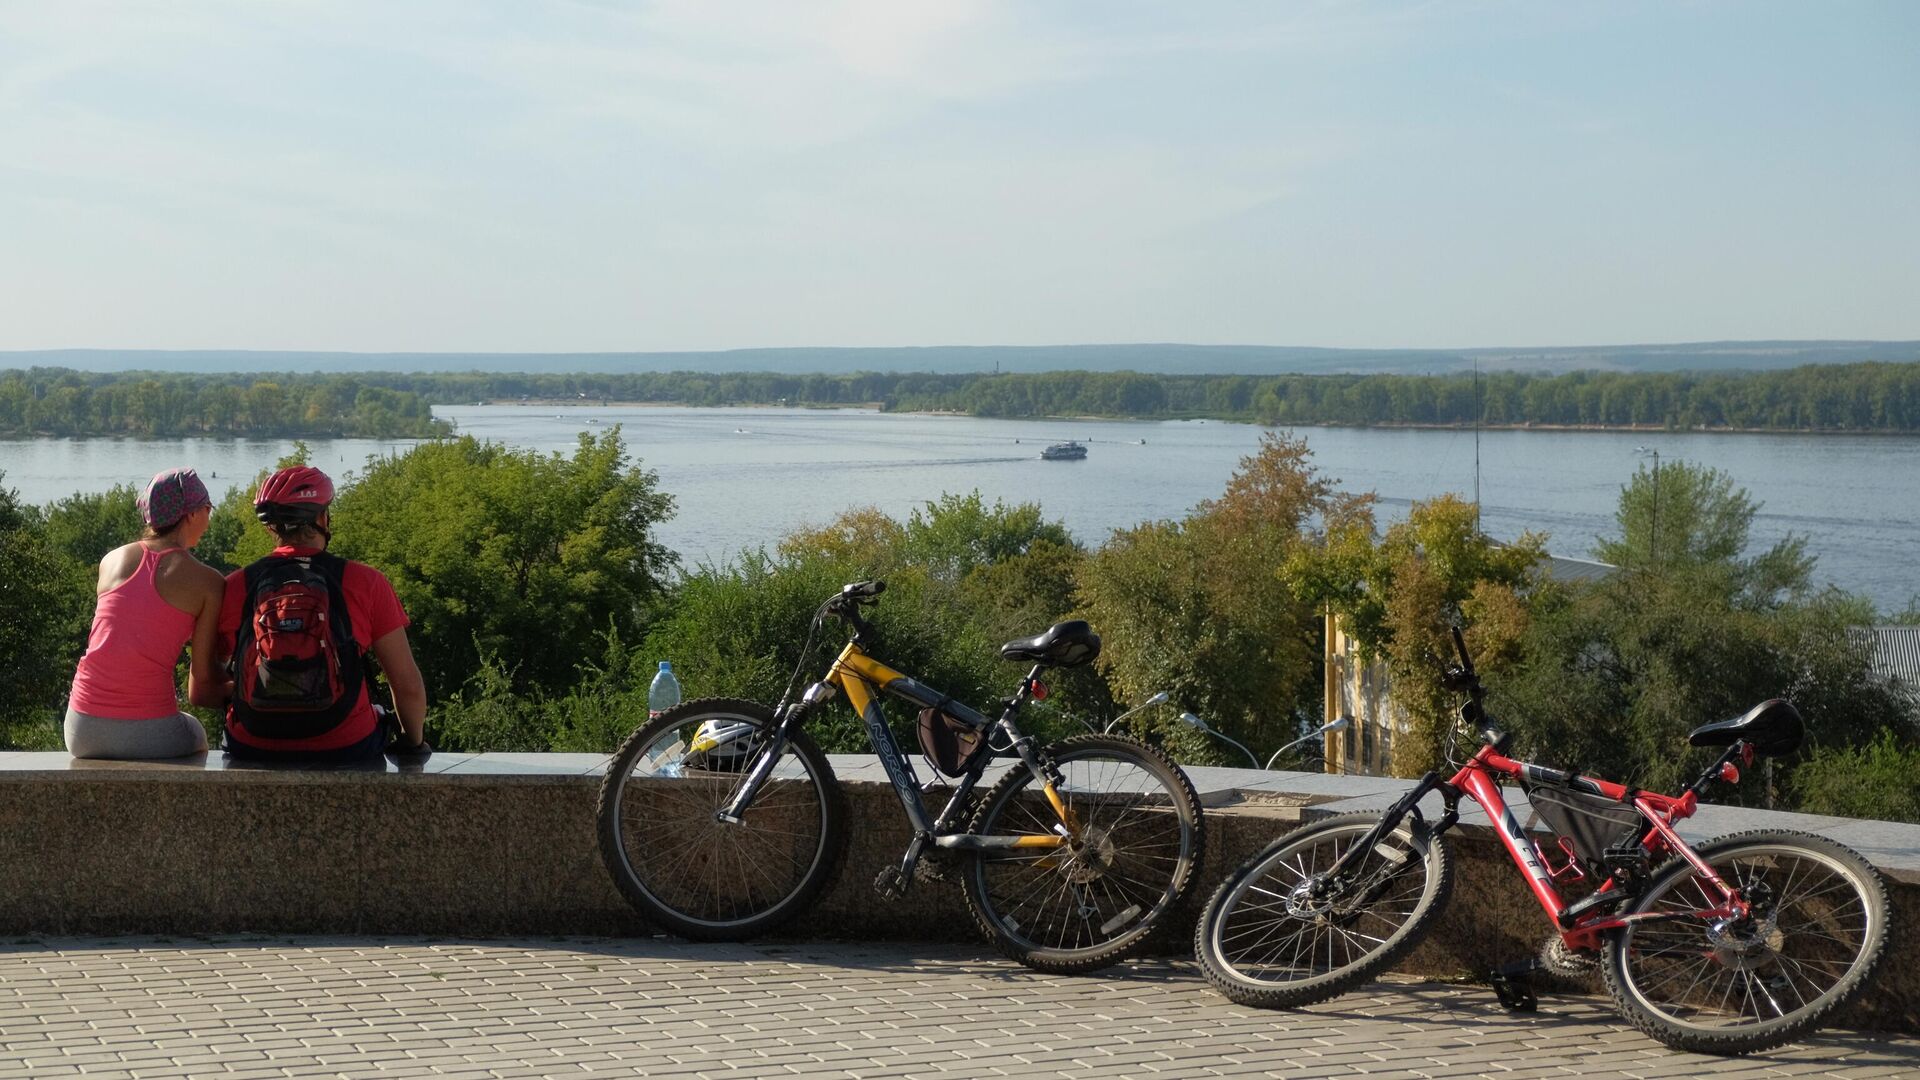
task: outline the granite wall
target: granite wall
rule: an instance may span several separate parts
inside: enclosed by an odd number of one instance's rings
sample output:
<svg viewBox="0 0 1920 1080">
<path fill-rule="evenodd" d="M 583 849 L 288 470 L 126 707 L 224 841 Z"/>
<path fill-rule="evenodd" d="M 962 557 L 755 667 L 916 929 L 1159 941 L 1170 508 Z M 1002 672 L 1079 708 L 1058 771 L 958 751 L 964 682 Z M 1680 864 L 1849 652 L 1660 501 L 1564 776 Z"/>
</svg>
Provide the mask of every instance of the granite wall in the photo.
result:
<svg viewBox="0 0 1920 1080">
<path fill-rule="evenodd" d="M 62 755 L 0 755 L 0 800 L 0 932 L 15 935 L 338 933 L 446 936 L 648 934 L 610 883 L 597 852 L 593 819 L 598 777 L 591 768 L 548 767 L 535 757 L 425 774 L 262 771 L 154 765 L 70 768 Z M 871 886 L 880 869 L 895 864 L 909 836 L 894 792 L 882 783 L 848 780 L 851 843 L 838 881 L 791 933 L 868 938 L 969 939 L 976 933 L 957 887 L 921 883 L 903 902 L 883 903 Z M 1453 900 L 1436 930 L 1400 969 L 1438 977 L 1470 977 L 1533 954 L 1549 932 L 1545 919 L 1488 829 L 1469 825 L 1454 833 L 1457 875 Z M 1256 789 L 1202 785 L 1208 800 L 1208 855 L 1187 909 L 1158 943 L 1168 953 L 1190 950 L 1193 916 L 1228 869 L 1306 816 L 1367 806 L 1387 796 L 1359 798 L 1307 778 L 1299 786 L 1322 790 L 1287 793 L 1265 773 Z M 1838 1021 L 1844 1025 L 1920 1032 L 1920 871 L 1913 868 L 1920 850 L 1899 833 L 1890 852 L 1852 841 L 1885 869 L 1895 908 L 1890 954 L 1870 995 Z"/>
</svg>

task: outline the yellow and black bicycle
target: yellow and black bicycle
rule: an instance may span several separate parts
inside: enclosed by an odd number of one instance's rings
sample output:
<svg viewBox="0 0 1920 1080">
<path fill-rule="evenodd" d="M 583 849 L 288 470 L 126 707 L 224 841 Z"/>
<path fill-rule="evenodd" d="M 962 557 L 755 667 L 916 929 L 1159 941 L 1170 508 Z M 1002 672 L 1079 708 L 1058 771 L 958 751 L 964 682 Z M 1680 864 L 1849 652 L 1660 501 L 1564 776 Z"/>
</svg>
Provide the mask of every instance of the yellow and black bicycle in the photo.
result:
<svg viewBox="0 0 1920 1080">
<path fill-rule="evenodd" d="M 850 584 L 821 605 L 787 692 L 776 707 L 732 699 L 696 700 L 666 711 L 629 737 L 610 766 L 598 799 L 601 855 L 620 890 L 650 922 L 701 940 L 738 940 L 767 931 L 803 912 L 835 875 L 846 845 L 844 798 L 828 760 L 805 730 L 808 718 L 839 692 L 858 715 L 911 823 L 913 836 L 899 865 L 886 867 L 875 884 L 883 896 L 897 899 L 919 877 L 958 874 L 977 925 L 1008 955 L 1041 971 L 1086 971 L 1115 962 L 1138 948 L 1187 893 L 1205 843 L 1201 808 L 1188 777 L 1160 750 L 1126 737 L 1088 734 L 1041 747 L 1015 725 L 1023 706 L 1044 692 L 1041 671 L 1085 665 L 1098 655 L 1099 639 L 1083 621 L 1065 622 L 1001 648 L 1003 658 L 1033 664 L 995 721 L 869 656 L 870 627 L 861 614 L 885 588 L 875 581 Z M 919 707 L 919 741 L 933 767 L 957 781 L 938 816 L 929 811 L 912 763 L 903 756 L 879 704 L 883 694 Z M 846 624 L 852 636 L 820 680 L 793 694 L 822 627 L 830 619 Z M 990 771 L 1003 773 L 978 800 L 971 793 Z"/>
</svg>

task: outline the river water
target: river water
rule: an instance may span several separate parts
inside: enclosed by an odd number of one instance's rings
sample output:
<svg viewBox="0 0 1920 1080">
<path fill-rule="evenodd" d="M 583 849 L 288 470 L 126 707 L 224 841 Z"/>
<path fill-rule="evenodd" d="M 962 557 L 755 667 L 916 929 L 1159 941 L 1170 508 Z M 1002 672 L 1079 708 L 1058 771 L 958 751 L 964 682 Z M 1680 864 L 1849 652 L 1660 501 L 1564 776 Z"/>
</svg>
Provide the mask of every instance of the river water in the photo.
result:
<svg viewBox="0 0 1920 1080">
<path fill-rule="evenodd" d="M 1219 494 L 1241 458 L 1255 451 L 1264 428 L 1213 421 L 1040 421 L 878 413 L 869 410 L 715 409 L 543 405 L 438 407 L 463 433 L 522 447 L 566 452 L 580 434 L 620 425 L 631 451 L 676 499 L 677 512 L 658 534 L 688 564 L 726 561 L 741 549 L 771 544 L 797 526 L 823 523 L 845 508 L 872 505 L 898 517 L 945 492 L 979 491 L 989 499 L 1035 502 L 1087 544 L 1146 519 L 1179 517 L 1196 503 Z M 1836 436 L 1494 431 L 1480 434 L 1478 455 L 1484 528 L 1501 539 L 1532 529 L 1547 532 L 1554 553 L 1585 558 L 1597 537 L 1612 534 L 1619 489 L 1652 454 L 1721 469 L 1762 505 L 1751 530 L 1756 547 L 1801 534 L 1818 560 L 1816 578 L 1871 597 L 1882 609 L 1899 609 L 1920 591 L 1920 438 Z M 31 503 L 141 481 L 168 464 L 194 464 L 218 492 L 286 452 L 290 442 L 220 439 L 150 440 L 45 440 L 0 442 L 0 481 Z M 1347 490 L 1376 492 L 1383 521 L 1403 516 L 1411 502 L 1447 492 L 1473 497 L 1476 441 L 1472 431 L 1304 428 L 1315 464 Z M 312 443 L 315 464 L 344 473 L 407 443 L 335 439 Z M 1040 461 L 1042 447 L 1071 437 L 1089 445 L 1088 458 L 1074 462 Z"/>
</svg>

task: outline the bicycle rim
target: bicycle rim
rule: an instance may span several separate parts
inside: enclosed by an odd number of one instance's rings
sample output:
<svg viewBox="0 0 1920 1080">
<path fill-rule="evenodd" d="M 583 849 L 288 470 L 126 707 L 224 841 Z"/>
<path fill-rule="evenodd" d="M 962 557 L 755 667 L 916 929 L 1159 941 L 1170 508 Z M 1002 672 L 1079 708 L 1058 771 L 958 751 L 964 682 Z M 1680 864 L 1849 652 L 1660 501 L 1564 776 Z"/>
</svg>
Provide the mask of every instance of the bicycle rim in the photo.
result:
<svg viewBox="0 0 1920 1080">
<path fill-rule="evenodd" d="M 1058 790 L 1080 830 L 1081 842 L 1074 847 L 1040 848 L 977 858 L 968 876 L 968 900 L 980 925 L 1009 956 L 1044 970 L 1081 971 L 1116 961 L 1138 945 L 1188 889 L 1203 845 L 1199 803 L 1183 773 L 1152 749 L 1115 736 L 1084 736 L 1059 743 L 1047 751 L 1063 781 Z M 982 835 L 1057 835 L 1061 824 L 1036 775 L 1023 767 L 1002 780 L 987 796 L 971 830 Z"/>
<path fill-rule="evenodd" d="M 755 738 L 771 721 L 764 709 L 750 704 L 701 709 L 698 702 L 668 712 L 636 734 L 615 760 L 602 799 L 602 848 L 617 883 L 642 912 L 684 935 L 709 939 L 739 938 L 763 931 L 796 914 L 825 882 L 839 838 L 836 790 L 828 765 L 802 734 L 796 732 L 739 824 L 720 822 L 715 815 L 730 803 L 751 764 L 763 751 L 723 753 L 695 748 L 703 724 L 751 724 Z"/>
<path fill-rule="evenodd" d="M 1280 839 L 1244 865 L 1211 898 L 1197 931 L 1198 956 L 1208 980 L 1238 1003 L 1269 1007 L 1303 1004 L 1336 995 L 1385 966 L 1414 944 L 1451 889 L 1450 864 L 1443 844 L 1407 820 L 1354 860 L 1336 880 L 1327 876 L 1332 866 L 1372 830 L 1380 816 L 1365 814 L 1308 825 Z"/>
<path fill-rule="evenodd" d="M 1690 866 L 1681 863 L 1655 882 L 1632 910 L 1668 918 L 1633 924 L 1621 930 L 1607 949 L 1609 988 L 1637 1025 L 1670 1045 L 1713 1052 L 1746 1052 L 1784 1043 L 1854 995 L 1878 959 L 1887 933 L 1885 891 L 1869 866 L 1850 850 L 1813 836 L 1733 839 L 1700 847 L 1698 855 L 1755 907 L 1753 917 L 1739 922 L 1701 914 L 1719 903 L 1719 893 Z"/>
</svg>

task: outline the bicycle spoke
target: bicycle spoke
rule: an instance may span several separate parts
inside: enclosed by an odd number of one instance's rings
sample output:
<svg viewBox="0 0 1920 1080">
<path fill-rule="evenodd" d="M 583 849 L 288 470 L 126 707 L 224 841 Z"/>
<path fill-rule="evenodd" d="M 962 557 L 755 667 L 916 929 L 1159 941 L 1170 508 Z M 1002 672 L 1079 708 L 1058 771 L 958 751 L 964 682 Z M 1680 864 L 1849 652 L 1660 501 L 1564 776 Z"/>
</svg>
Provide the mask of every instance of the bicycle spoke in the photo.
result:
<svg viewBox="0 0 1920 1080">
<path fill-rule="evenodd" d="M 632 763 L 615 790 L 613 807 L 625 872 L 645 896 L 679 918 L 719 926 L 750 921 L 794 895 L 818 868 L 825 845 L 823 797 L 810 764 L 790 745 L 785 748 L 738 824 L 721 823 L 715 814 L 732 803 L 761 749 L 740 752 L 732 761 L 733 768 L 718 768 L 690 749 L 695 731 L 710 717 L 721 716 L 726 723 L 761 723 L 745 714 L 694 714 L 679 727 L 662 730 L 649 745 L 622 758 Z"/>
<path fill-rule="evenodd" d="M 983 926 L 1023 961 L 1035 950 L 1095 953 L 1110 942 L 1134 940 L 1169 907 L 1190 875 L 1197 847 L 1192 810 L 1183 812 L 1172 800 L 1173 792 L 1139 749 L 1110 742 L 1055 756 L 1060 782 L 1054 786 L 1074 830 L 1061 846 L 1027 853 L 994 853 L 979 857 L 969 877 L 969 897 Z M 1036 774 L 1024 769 L 1004 779 L 976 822 L 976 831 L 995 836 L 1042 835 L 1061 838 L 1060 819 Z"/>
<path fill-rule="evenodd" d="M 1744 917 L 1729 913 L 1706 875 L 1689 867 L 1659 881 L 1634 910 L 1681 917 L 1675 922 L 1633 924 L 1610 949 L 1608 978 L 1622 1004 L 1655 1022 L 1647 1029 L 1678 1046 L 1696 1045 L 1683 1032 L 1713 1033 L 1723 1040 L 1709 1045 L 1753 1048 L 1775 1045 L 1828 1009 L 1836 995 L 1858 985 L 1862 967 L 1871 963 L 1883 934 L 1877 894 L 1869 892 L 1871 870 L 1853 870 L 1844 848 L 1828 855 L 1814 838 L 1761 834 L 1766 837 L 1718 852 L 1704 847 L 1701 856 L 1749 907 Z M 1744 1038 L 1727 1034 L 1751 1030 Z"/>
<path fill-rule="evenodd" d="M 1358 824 L 1350 834 L 1336 833 L 1270 859 L 1260 875 L 1243 883 L 1230 916 L 1223 920 L 1217 938 L 1217 954 L 1235 972 L 1254 981 L 1293 981 L 1314 978 L 1352 966 L 1384 948 L 1414 915 L 1427 883 L 1425 875 L 1385 863 L 1371 865 L 1376 857 L 1370 854 L 1350 869 L 1344 882 L 1315 903 L 1322 914 L 1310 915 L 1294 908 L 1303 901 L 1301 891 L 1339 861 L 1365 832 Z M 1384 886 L 1382 893 L 1348 910 L 1344 897 L 1358 898 Z"/>
</svg>

